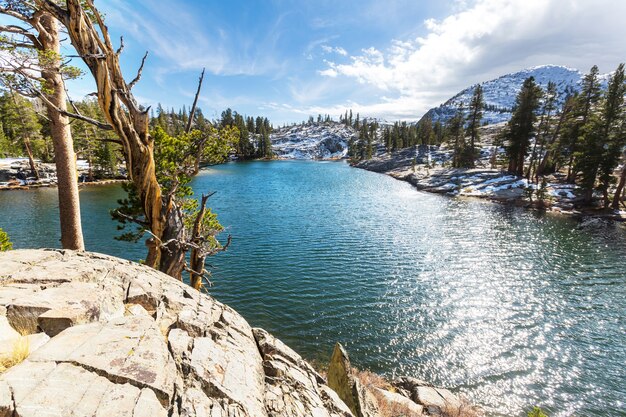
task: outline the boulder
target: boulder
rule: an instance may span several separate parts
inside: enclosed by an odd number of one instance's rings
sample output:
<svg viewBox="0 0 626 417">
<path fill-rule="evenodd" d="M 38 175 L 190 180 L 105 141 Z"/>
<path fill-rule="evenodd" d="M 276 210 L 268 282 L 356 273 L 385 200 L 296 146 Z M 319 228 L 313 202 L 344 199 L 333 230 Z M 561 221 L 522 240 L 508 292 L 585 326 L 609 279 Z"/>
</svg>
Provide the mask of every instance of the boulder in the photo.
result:
<svg viewBox="0 0 626 417">
<path fill-rule="evenodd" d="M 401 377 L 392 381 L 392 385 L 410 398 L 413 402 L 422 406 L 428 415 L 432 415 L 441 416 L 450 414 L 455 415 L 462 415 L 462 411 L 467 411 L 471 408 L 475 413 L 479 413 L 472 406 L 463 401 L 457 396 L 447 389 L 435 387 L 424 381 L 409 377 Z"/>
<path fill-rule="evenodd" d="M 352 417 L 350 410 L 339 398 L 336 393 L 324 384 L 324 379 L 306 362 L 293 350 L 264 330 L 256 327 L 253 332 L 263 358 L 263 366 L 265 374 L 266 396 L 266 404 L 269 416 L 298 415 L 303 415 L 319 417 Z"/>
<path fill-rule="evenodd" d="M 377 388 L 374 388 L 374 394 L 376 398 L 379 410 L 385 410 L 385 415 L 388 415 L 392 417 L 420 417 L 424 415 L 424 407 L 414 402 L 410 399 L 400 394 Z"/>
</svg>

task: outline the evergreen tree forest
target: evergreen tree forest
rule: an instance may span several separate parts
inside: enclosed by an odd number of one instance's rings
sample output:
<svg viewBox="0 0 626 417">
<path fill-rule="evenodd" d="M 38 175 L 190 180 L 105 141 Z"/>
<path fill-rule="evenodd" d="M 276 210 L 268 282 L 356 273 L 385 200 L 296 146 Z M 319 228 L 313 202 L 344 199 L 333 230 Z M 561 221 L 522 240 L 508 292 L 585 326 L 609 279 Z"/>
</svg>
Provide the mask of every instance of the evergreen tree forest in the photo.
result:
<svg viewBox="0 0 626 417">
<path fill-rule="evenodd" d="M 245 117 L 229 109 L 225 110 L 217 120 L 208 120 L 200 109 L 196 109 L 192 127 L 200 132 L 209 139 L 203 145 L 202 155 L 198 162 L 212 164 L 223 162 L 229 156 L 240 159 L 265 158 L 272 158 L 270 135 L 273 129 L 268 119 L 261 117 Z M 50 135 L 49 122 L 41 111 L 41 104 L 36 100 L 28 99 L 15 92 L 5 90 L 0 93 L 0 158 L 19 157 L 29 158 L 34 162 L 52 163 L 54 159 L 54 152 Z M 123 174 L 119 169 L 123 162 L 119 142 L 112 131 L 99 128 L 93 124 L 79 119 L 72 119 L 70 123 L 73 141 L 77 159 L 85 160 L 88 166 L 87 181 L 118 177 Z M 185 107 L 179 110 L 166 110 L 159 104 L 155 111 L 151 111 L 150 124 L 152 130 L 159 128 L 171 136 L 178 136 L 184 133 L 190 115 Z M 90 119 L 107 124 L 96 100 L 88 98 L 81 101 L 68 103 L 76 112 Z M 38 177 L 37 171 L 33 165 L 32 177 Z"/>
<path fill-rule="evenodd" d="M 506 126 L 503 137 L 508 144 L 506 148 L 508 171 L 513 174 L 525 177 L 538 183 L 541 177 L 549 174 L 566 173 L 566 182 L 577 184 L 582 190 L 586 205 L 593 203 L 595 194 L 599 195 L 604 207 L 618 208 L 626 178 L 626 169 L 617 170 L 623 158 L 626 144 L 626 109 L 624 105 L 626 90 L 624 64 L 620 64 L 609 78 L 606 88 L 602 88 L 598 69 L 595 65 L 583 79 L 580 91 L 566 97 L 562 109 L 556 110 L 556 85 L 548 84 L 544 92 L 531 77 L 526 80 L 517 98 L 513 116 Z M 611 197 L 608 190 L 617 183 L 616 191 Z"/>
<path fill-rule="evenodd" d="M 563 176 L 562 180 L 580 187 L 586 206 L 600 201 L 602 206 L 617 209 L 623 197 L 623 190 L 626 185 L 625 151 L 626 143 L 626 107 L 624 99 L 626 92 L 625 69 L 622 63 L 603 84 L 596 65 L 584 76 L 579 90 L 566 89 L 560 98 L 555 84 L 551 81 L 542 89 L 531 76 L 524 82 L 517 96 L 511 117 L 494 142 L 491 167 L 503 170 L 539 185 L 547 175 Z M 390 125 L 379 125 L 376 121 L 360 120 L 360 116 L 349 111 L 340 117 L 340 122 L 355 129 L 359 137 L 350 143 L 349 157 L 354 161 L 366 160 L 374 156 L 378 145 L 388 153 L 420 145 L 444 145 L 451 150 L 451 166 L 457 168 L 474 168 L 480 156 L 482 116 L 484 111 L 494 107 L 485 104 L 481 85 L 476 85 L 467 109 L 460 108 L 447 122 L 433 121 L 428 114 L 415 124 L 400 120 Z M 505 150 L 505 159 L 496 160 L 496 150 L 501 145 Z M 483 168 L 488 165 L 481 161 Z"/>
</svg>

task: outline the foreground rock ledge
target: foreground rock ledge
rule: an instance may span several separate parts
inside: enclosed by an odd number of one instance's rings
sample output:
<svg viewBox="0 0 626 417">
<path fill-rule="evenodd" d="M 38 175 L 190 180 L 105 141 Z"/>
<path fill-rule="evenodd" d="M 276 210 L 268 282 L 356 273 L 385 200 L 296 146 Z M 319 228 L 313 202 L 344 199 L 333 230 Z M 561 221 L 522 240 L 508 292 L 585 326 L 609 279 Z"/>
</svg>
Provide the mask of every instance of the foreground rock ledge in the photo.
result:
<svg viewBox="0 0 626 417">
<path fill-rule="evenodd" d="M 22 346 L 25 359 L 0 374 L 0 417 L 79 416 L 113 417 L 117 416 L 152 417 L 231 416 L 350 417 L 352 412 L 319 374 L 294 351 L 262 329 L 254 329 L 234 310 L 153 269 L 106 255 L 56 250 L 19 250 L 0 254 L 0 358 L 15 356 L 16 346 Z"/>
</svg>

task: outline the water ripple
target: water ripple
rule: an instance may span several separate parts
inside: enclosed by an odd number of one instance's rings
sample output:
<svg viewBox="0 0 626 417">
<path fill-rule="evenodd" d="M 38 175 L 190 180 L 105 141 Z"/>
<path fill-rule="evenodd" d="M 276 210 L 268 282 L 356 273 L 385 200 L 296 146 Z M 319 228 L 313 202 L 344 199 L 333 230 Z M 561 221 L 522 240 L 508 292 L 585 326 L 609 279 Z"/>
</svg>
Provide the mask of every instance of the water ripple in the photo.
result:
<svg viewBox="0 0 626 417">
<path fill-rule="evenodd" d="M 234 240 L 228 252 L 210 260 L 215 267 L 213 295 L 237 309 L 254 325 L 267 328 L 307 358 L 327 360 L 335 340 L 345 343 L 356 366 L 392 375 L 410 375 L 463 392 L 474 401 L 485 406 L 490 415 L 520 416 L 533 405 L 541 405 L 555 417 L 626 415 L 626 308 L 625 261 L 626 235 L 623 228 L 612 227 L 596 230 L 579 230 L 571 220 L 473 200 L 456 200 L 417 192 L 406 184 L 381 175 L 349 168 L 345 163 L 280 162 L 221 165 L 203 173 L 193 181 L 196 192 L 219 191 L 209 202 Z M 58 224 L 54 220 L 56 194 L 48 189 L 29 193 L 0 193 L 0 226 L 9 231 L 18 247 L 57 246 Z M 104 252 L 133 259 L 143 257 L 143 248 L 111 240 L 116 228 L 108 218 L 108 210 L 121 193 L 117 187 L 99 187 L 81 192 L 87 245 Z"/>
</svg>

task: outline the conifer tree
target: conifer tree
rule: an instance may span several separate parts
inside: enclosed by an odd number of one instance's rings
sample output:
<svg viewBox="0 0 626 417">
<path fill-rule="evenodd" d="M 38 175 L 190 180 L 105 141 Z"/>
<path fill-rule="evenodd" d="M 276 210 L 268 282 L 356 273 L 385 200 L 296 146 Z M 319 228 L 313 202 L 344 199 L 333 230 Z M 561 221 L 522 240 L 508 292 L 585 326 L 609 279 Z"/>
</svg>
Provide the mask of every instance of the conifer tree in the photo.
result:
<svg viewBox="0 0 626 417">
<path fill-rule="evenodd" d="M 0 252 L 11 250 L 13 247 L 12 243 L 10 242 L 8 234 L 1 228 L 0 229 Z"/>
<path fill-rule="evenodd" d="M 588 74 L 584 76 L 581 85 L 581 90 L 577 97 L 574 110 L 568 120 L 564 130 L 564 140 L 567 144 L 569 154 L 568 173 L 567 181 L 575 184 L 577 174 L 575 169 L 576 161 L 576 155 L 580 152 L 579 143 L 584 134 L 590 134 L 589 126 L 586 126 L 601 97 L 601 91 L 598 66 L 594 65 Z M 582 161 L 583 165 L 586 162 Z"/>
<path fill-rule="evenodd" d="M 418 123 L 418 129 L 417 138 L 422 145 L 431 145 L 433 135 L 432 120 L 430 116 L 424 116 Z"/>
<path fill-rule="evenodd" d="M 448 137 L 453 146 L 453 167 L 461 167 L 463 164 L 462 158 L 465 147 L 465 138 L 463 126 L 463 112 L 461 108 L 459 108 L 453 117 L 448 122 L 446 128 Z"/>
<path fill-rule="evenodd" d="M 585 203 L 591 203 L 596 182 L 598 175 L 600 181 L 599 190 L 603 193 L 605 207 L 609 205 L 608 189 L 613 179 L 613 170 L 617 165 L 623 147 L 626 143 L 624 139 L 622 127 L 624 122 L 624 94 L 626 93 L 624 69 L 624 64 L 620 65 L 610 79 L 606 92 L 600 101 L 599 109 L 595 112 L 593 107 L 589 108 L 586 117 L 586 122 L 581 129 L 581 146 L 575 157 L 575 172 L 580 174 L 581 179 L 580 184 L 584 192 Z"/>
<path fill-rule="evenodd" d="M 463 165 L 467 167 L 474 167 L 474 161 L 476 157 L 476 150 L 475 146 L 479 139 L 479 129 L 483 114 L 484 101 L 483 96 L 483 87 L 479 84 L 474 88 L 474 92 L 469 107 L 469 113 L 466 120 L 467 124 L 466 135 L 469 136 L 469 144 L 463 151 Z"/>
<path fill-rule="evenodd" d="M 52 9 L 50 1 L 27 1 L 1 0 L 0 5 L 0 14 L 16 20 L 18 24 L 0 25 L 0 46 L 5 57 L 0 79 L 2 84 L 27 96 L 39 98 L 43 101 L 49 123 L 50 135 L 54 145 L 61 232 L 61 244 L 65 249 L 84 250 L 74 150 L 70 131 L 64 78 L 77 78 L 81 71 L 75 67 L 71 67 L 61 54 L 61 34 L 59 28 L 59 18 Z"/>
<path fill-rule="evenodd" d="M 537 135 L 534 142 L 529 164 L 526 173 L 526 177 L 529 181 L 531 176 L 534 172 L 536 172 L 537 159 L 540 158 L 544 151 L 548 137 L 550 133 L 552 112 L 556 110 L 557 91 L 557 87 L 554 82 L 550 81 L 547 86 L 543 102 L 541 115 Z"/>
<path fill-rule="evenodd" d="M 535 124 L 537 117 L 536 112 L 539 106 L 542 92 L 535 82 L 534 77 L 530 77 L 525 80 L 521 89 L 516 99 L 516 104 L 510 121 L 508 122 L 506 130 L 506 138 L 508 141 L 508 145 L 506 149 L 509 161 L 508 170 L 512 175 L 523 176 L 524 170 L 524 161 L 527 154 L 530 141 L 535 133 Z"/>
</svg>

